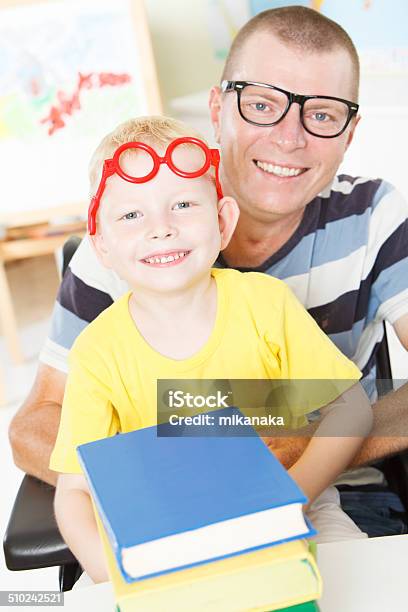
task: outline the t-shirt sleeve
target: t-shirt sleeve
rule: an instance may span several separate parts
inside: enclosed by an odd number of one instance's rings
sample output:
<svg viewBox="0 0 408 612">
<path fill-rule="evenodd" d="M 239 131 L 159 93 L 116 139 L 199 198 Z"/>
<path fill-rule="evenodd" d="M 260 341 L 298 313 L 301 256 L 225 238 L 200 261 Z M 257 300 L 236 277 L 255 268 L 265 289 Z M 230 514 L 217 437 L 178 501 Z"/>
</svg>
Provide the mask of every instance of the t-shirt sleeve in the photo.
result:
<svg viewBox="0 0 408 612">
<path fill-rule="evenodd" d="M 281 329 L 281 335 L 277 336 L 276 331 L 267 332 L 264 337 L 269 354 L 269 360 L 271 364 L 279 363 L 281 386 L 278 390 L 279 402 L 275 396 L 274 404 L 284 411 L 292 427 L 300 426 L 305 423 L 304 416 L 330 403 L 356 383 L 363 376 L 357 366 L 342 353 L 321 329 L 288 287 L 286 287 L 283 302 L 283 313 Z"/>
<path fill-rule="evenodd" d="M 75 340 L 88 324 L 92 321 L 104 310 L 111 305 L 115 298 L 126 292 L 127 287 L 112 271 L 104 268 L 97 258 L 87 237 L 82 240 L 71 261 L 62 280 L 57 296 L 52 315 L 49 334 L 40 355 L 40 361 L 64 372 L 68 372 L 68 354 Z"/>
<path fill-rule="evenodd" d="M 408 312 L 408 201 L 391 185 L 383 181 L 376 199 L 371 219 L 369 240 L 365 268 L 365 277 L 370 280 L 371 288 L 368 322 L 373 319 L 386 320 L 392 324 Z"/>
<path fill-rule="evenodd" d="M 78 445 L 115 435 L 119 430 L 119 423 L 117 415 L 111 401 L 112 395 L 109 372 L 100 356 L 90 348 L 86 350 L 75 345 L 68 358 L 70 368 L 63 403 L 60 424 L 56 442 L 51 455 L 49 467 L 55 471 L 63 473 L 82 473 L 76 451 Z"/>
</svg>

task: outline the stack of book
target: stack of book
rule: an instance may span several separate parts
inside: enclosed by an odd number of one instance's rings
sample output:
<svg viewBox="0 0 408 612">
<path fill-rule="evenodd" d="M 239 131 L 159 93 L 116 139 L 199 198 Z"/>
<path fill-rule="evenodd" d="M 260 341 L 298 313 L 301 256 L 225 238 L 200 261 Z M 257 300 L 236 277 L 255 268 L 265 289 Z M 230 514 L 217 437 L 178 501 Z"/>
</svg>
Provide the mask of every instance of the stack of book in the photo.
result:
<svg viewBox="0 0 408 612">
<path fill-rule="evenodd" d="M 158 437 L 156 426 L 82 445 L 78 449 L 79 458 L 90 487 L 119 612 L 151 612 L 233 611 L 260 610 L 268 611 L 285 609 L 301 612 L 317 610 L 313 602 L 321 595 L 321 579 L 314 559 L 304 538 L 315 533 L 303 514 L 304 495 L 259 437 L 246 426 L 245 430 L 229 432 L 214 429 L 210 435 L 178 437 Z M 210 415 L 229 414 L 236 409 L 228 408 Z"/>
</svg>

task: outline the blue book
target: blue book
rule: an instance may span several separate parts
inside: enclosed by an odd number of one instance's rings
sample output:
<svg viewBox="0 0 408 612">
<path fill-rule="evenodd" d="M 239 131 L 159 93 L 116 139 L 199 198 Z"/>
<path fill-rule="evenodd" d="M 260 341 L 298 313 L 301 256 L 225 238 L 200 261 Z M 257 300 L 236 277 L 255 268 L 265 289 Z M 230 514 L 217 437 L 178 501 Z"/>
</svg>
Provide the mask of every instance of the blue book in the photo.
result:
<svg viewBox="0 0 408 612">
<path fill-rule="evenodd" d="M 130 582 L 299 538 L 309 537 L 315 533 L 303 515 L 302 506 L 307 500 L 303 493 L 259 437 L 248 425 L 218 426 L 221 416 L 243 416 L 235 407 L 209 412 L 216 424 L 211 426 L 211 435 L 195 436 L 175 437 L 161 429 L 161 437 L 157 435 L 158 428 L 154 426 L 96 441 L 77 447 L 79 459 L 124 579 Z"/>
</svg>

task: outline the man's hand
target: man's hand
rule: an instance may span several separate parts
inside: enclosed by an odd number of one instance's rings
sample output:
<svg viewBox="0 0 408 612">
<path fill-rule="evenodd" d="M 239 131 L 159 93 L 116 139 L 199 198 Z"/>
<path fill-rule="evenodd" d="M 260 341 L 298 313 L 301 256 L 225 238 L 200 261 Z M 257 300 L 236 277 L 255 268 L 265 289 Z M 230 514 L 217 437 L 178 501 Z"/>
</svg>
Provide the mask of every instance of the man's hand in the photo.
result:
<svg viewBox="0 0 408 612">
<path fill-rule="evenodd" d="M 292 436 L 284 436 L 282 437 L 264 437 L 262 438 L 264 442 L 286 469 L 289 469 L 298 459 L 302 455 L 310 440 L 310 437 Z"/>
<path fill-rule="evenodd" d="M 279 435 L 271 437 L 266 435 L 261 437 L 264 442 L 269 449 L 278 459 L 287 470 L 292 467 L 304 452 L 315 432 L 320 421 L 316 421 L 298 429 L 286 429 L 281 431 Z"/>
<path fill-rule="evenodd" d="M 50 456 L 55 443 L 59 425 L 66 378 L 65 374 L 46 365 L 40 363 L 35 381 L 29 395 L 10 423 L 9 437 L 13 453 L 14 462 L 21 470 L 53 485 L 57 483 L 57 473 L 48 468 Z"/>
</svg>

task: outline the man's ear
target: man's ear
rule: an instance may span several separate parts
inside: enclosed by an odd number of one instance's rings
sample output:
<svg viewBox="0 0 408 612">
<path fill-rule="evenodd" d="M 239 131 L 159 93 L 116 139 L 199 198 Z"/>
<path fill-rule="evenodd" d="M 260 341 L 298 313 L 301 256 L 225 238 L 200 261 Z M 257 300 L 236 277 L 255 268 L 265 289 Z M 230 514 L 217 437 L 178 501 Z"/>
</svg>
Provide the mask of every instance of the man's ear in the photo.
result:
<svg viewBox="0 0 408 612">
<path fill-rule="evenodd" d="M 94 235 L 90 235 L 89 238 L 92 245 L 93 249 L 96 254 L 98 259 L 103 266 L 107 268 L 113 268 L 110 262 L 109 253 L 104 241 L 103 235 L 100 231 L 97 224 L 96 232 Z"/>
<path fill-rule="evenodd" d="M 357 115 L 354 120 L 347 139 L 346 146 L 346 150 L 347 150 L 351 143 L 353 139 L 355 130 L 357 125 L 361 119 L 361 115 Z"/>
<path fill-rule="evenodd" d="M 218 216 L 221 239 L 221 245 L 220 250 L 225 249 L 228 245 L 236 227 L 239 217 L 240 211 L 237 203 L 233 198 L 226 196 L 221 199 L 218 203 Z"/>
<path fill-rule="evenodd" d="M 220 122 L 221 100 L 221 92 L 219 86 L 213 86 L 210 91 L 209 104 L 210 114 L 210 118 L 213 126 L 214 132 L 215 141 L 219 144 L 220 134 Z"/>
</svg>

